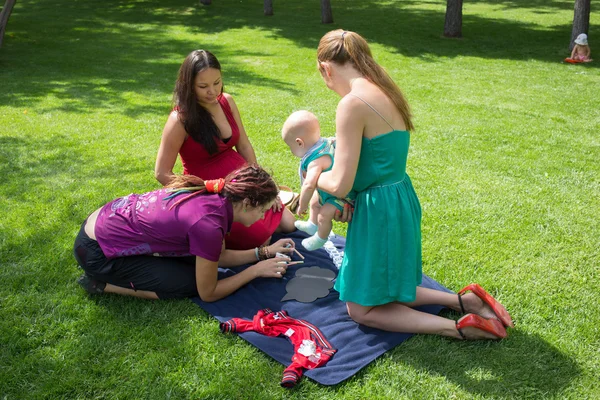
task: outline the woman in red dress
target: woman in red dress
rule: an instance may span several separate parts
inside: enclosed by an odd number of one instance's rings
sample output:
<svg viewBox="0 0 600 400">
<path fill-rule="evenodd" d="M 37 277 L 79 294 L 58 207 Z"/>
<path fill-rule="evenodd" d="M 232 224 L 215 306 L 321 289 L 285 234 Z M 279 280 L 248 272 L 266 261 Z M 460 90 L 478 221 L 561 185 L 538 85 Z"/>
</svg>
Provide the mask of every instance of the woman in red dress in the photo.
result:
<svg viewBox="0 0 600 400">
<path fill-rule="evenodd" d="M 187 56 L 180 69 L 174 93 L 174 107 L 164 128 L 155 166 L 155 177 L 161 184 L 166 185 L 174 178 L 173 168 L 179 153 L 184 169 L 183 173 L 197 176 L 205 180 L 222 178 L 246 164 L 256 163 L 256 156 L 243 126 L 238 109 L 231 95 L 223 92 L 223 87 L 220 64 L 213 54 L 204 50 L 195 50 Z M 226 239 L 226 247 L 230 249 L 248 249 L 259 246 L 267 242 L 275 231 L 288 232 L 295 230 L 293 214 L 278 201 L 263 219 L 248 227 L 235 223 Z"/>
</svg>

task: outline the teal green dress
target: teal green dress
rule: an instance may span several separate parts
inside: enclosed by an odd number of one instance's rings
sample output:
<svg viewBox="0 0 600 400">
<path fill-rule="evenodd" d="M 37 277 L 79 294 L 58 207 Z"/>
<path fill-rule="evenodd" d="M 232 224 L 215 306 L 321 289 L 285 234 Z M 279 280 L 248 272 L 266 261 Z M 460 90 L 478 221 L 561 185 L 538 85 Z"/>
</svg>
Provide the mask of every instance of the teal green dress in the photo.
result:
<svg viewBox="0 0 600 400">
<path fill-rule="evenodd" d="M 372 306 L 396 302 L 410 302 L 415 300 L 417 287 L 422 281 L 421 238 L 421 207 L 409 177 L 406 173 L 406 164 L 410 139 L 409 131 L 394 130 L 388 133 L 369 139 L 363 137 L 359 163 L 353 189 L 356 193 L 354 213 L 348 228 L 344 258 L 335 285 L 341 300 L 355 303 L 365 306 Z"/>
</svg>

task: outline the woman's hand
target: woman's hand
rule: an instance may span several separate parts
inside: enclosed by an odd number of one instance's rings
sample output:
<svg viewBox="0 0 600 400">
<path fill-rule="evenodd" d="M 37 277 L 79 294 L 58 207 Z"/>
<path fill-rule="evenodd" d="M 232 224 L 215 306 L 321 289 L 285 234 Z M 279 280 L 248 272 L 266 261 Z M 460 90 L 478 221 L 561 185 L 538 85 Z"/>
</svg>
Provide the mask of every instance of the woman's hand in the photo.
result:
<svg viewBox="0 0 600 400">
<path fill-rule="evenodd" d="M 262 277 L 267 278 L 280 278 L 285 274 L 288 267 L 289 258 L 277 257 L 261 261 L 254 265 L 249 268 L 253 270 L 256 278 Z"/>
<path fill-rule="evenodd" d="M 277 196 L 273 204 L 272 208 L 271 208 L 274 213 L 277 213 L 282 210 L 283 206 L 283 203 L 279 196 Z"/>
<path fill-rule="evenodd" d="M 270 255 L 274 257 L 277 252 L 285 254 L 294 252 L 295 244 L 293 240 L 284 238 L 285 239 L 281 239 L 267 247 Z"/>
<path fill-rule="evenodd" d="M 354 209 L 350 204 L 344 204 L 344 209 L 342 213 L 338 210 L 337 210 L 334 216 L 334 220 L 340 222 L 349 222 L 351 221 Z"/>
</svg>

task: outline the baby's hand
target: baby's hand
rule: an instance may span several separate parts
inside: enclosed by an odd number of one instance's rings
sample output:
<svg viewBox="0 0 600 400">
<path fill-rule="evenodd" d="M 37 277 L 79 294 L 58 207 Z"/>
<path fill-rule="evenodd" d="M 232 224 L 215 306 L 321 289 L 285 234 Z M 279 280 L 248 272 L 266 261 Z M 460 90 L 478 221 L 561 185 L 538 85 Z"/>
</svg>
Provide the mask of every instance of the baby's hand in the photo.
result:
<svg viewBox="0 0 600 400">
<path fill-rule="evenodd" d="M 302 207 L 301 209 L 300 205 L 297 210 L 297 215 L 299 216 L 303 216 L 305 215 L 307 211 L 307 207 Z"/>
</svg>

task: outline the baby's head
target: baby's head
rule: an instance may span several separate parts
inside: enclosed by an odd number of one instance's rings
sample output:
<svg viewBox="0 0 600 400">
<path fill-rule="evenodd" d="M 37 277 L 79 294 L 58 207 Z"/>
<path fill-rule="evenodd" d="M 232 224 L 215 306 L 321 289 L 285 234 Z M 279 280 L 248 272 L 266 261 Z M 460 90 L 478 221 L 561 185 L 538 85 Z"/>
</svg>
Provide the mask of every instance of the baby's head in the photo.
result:
<svg viewBox="0 0 600 400">
<path fill-rule="evenodd" d="M 308 111 L 302 110 L 293 113 L 288 117 L 283 126 L 282 131 L 282 138 L 289 147 L 292 153 L 298 157 L 303 157 L 306 153 L 320 138 L 320 128 L 319 123 L 315 115 Z"/>
<path fill-rule="evenodd" d="M 587 46 L 588 44 L 588 38 L 586 34 L 584 33 L 582 33 L 578 35 L 574 42 L 579 45 L 582 46 Z"/>
</svg>

